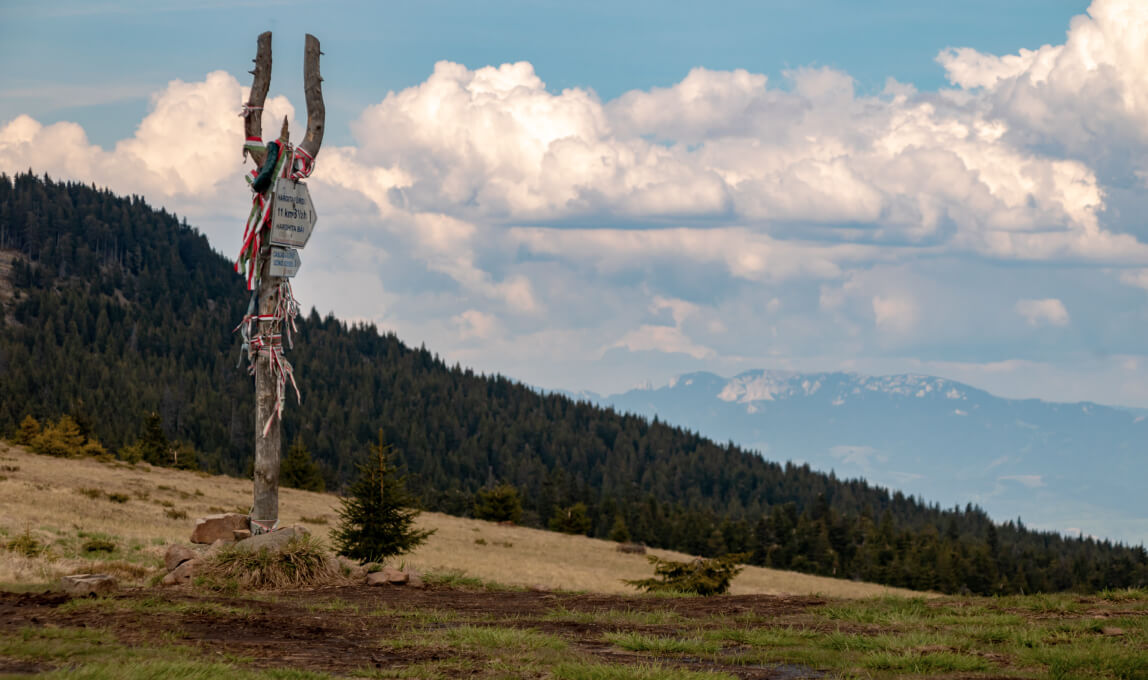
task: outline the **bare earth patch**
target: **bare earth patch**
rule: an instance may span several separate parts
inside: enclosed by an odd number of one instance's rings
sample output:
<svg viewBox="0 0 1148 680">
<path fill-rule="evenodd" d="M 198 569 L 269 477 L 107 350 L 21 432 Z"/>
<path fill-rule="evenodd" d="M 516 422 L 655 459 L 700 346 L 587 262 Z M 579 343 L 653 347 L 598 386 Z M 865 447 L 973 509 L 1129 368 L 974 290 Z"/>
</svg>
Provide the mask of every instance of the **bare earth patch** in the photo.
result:
<svg viewBox="0 0 1148 680">
<path fill-rule="evenodd" d="M 795 667 L 729 666 L 716 660 L 680 659 L 620 650 L 603 641 L 603 635 L 623 629 L 649 632 L 661 630 L 664 626 L 619 623 L 609 613 L 669 612 L 675 626 L 712 627 L 727 616 L 763 620 L 795 614 L 825 601 L 806 597 L 738 596 L 669 599 L 644 596 L 583 595 L 526 591 L 493 592 L 439 588 L 424 590 L 360 586 L 284 593 L 271 598 L 218 597 L 186 592 L 139 590 L 101 601 L 76 601 L 57 593 L 0 593 L 0 638 L 30 627 L 99 628 L 129 646 L 168 644 L 191 646 L 206 655 L 223 655 L 242 660 L 250 667 L 304 669 L 341 675 L 371 669 L 396 669 L 438 661 L 481 661 L 482 654 L 452 645 L 438 645 L 430 635 L 426 645 L 401 643 L 421 633 L 495 624 L 541 632 L 566 642 L 576 651 L 610 664 L 637 665 L 651 663 L 730 673 L 739 678 L 790 678 L 823 677 L 811 668 L 795 676 Z M 553 613 L 581 612 L 602 615 L 602 621 L 564 620 Z M 0 663 L 21 664 L 0 657 Z"/>
<path fill-rule="evenodd" d="M 1117 592 L 1131 598 L 1056 596 L 1063 603 L 1084 600 L 1079 611 L 1064 609 L 1052 615 L 1040 600 L 977 598 L 851 600 L 761 595 L 675 598 L 535 591 L 482 590 L 434 585 L 427 589 L 357 586 L 222 597 L 201 591 L 137 589 L 104 600 L 74 599 L 55 593 L 0 593 L 0 673 L 67 672 L 110 657 L 127 669 L 175 663 L 241 678 L 285 677 L 313 679 L 347 677 L 630 679 L 649 680 L 713 680 L 734 678 L 780 680 L 841 677 L 973 679 L 1054 677 L 1132 679 L 1148 677 L 1148 591 Z M 122 659 L 128 650 L 148 650 L 164 659 Z M 1120 621 L 1120 634 L 1112 634 L 1110 621 Z M 138 672 L 121 677 L 163 677 Z"/>
</svg>

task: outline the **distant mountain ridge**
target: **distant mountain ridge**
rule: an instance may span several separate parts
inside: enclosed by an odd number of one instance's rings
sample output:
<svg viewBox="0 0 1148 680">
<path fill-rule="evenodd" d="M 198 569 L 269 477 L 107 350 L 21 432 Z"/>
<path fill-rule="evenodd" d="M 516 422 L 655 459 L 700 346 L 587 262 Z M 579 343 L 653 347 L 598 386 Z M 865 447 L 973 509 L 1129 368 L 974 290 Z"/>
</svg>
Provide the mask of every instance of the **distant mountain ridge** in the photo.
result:
<svg viewBox="0 0 1148 680">
<path fill-rule="evenodd" d="M 729 378 L 706 372 L 684 374 L 657 388 L 636 388 L 610 397 L 584 393 L 578 396 L 601 405 L 678 424 L 720 441 L 730 440 L 761 453 L 769 460 L 804 462 L 821 471 L 835 471 L 839 477 L 859 477 L 948 505 L 973 501 L 998 519 L 1021 516 L 1027 523 L 1047 529 L 1110 536 L 1136 544 L 1148 541 L 1148 519 L 1143 509 L 1141 476 L 1148 460 L 1148 412 L 1089 403 L 1055 403 L 1032 399 L 1005 399 L 963 383 L 935 376 L 910 374 L 874 376 L 840 372 L 809 373 L 753 369 Z"/>
</svg>

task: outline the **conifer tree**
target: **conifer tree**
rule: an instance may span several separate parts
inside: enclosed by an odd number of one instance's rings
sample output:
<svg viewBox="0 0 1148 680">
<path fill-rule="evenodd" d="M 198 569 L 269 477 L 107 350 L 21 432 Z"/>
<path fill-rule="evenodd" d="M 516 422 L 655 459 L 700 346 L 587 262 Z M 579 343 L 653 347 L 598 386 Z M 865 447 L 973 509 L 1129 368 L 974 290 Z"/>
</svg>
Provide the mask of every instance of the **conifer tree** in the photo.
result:
<svg viewBox="0 0 1148 680">
<path fill-rule="evenodd" d="M 549 529 L 571 534 L 588 534 L 592 526 L 587 507 L 584 503 L 580 502 L 568 507 L 559 508 L 549 522 Z"/>
<path fill-rule="evenodd" d="M 518 523 L 522 516 L 522 505 L 520 496 L 516 487 L 508 483 L 503 483 L 488 489 L 481 490 L 477 493 L 474 509 L 474 516 L 478 519 L 500 522 L 507 522 Z"/>
<path fill-rule="evenodd" d="M 616 514 L 609 536 L 609 540 L 621 543 L 625 543 L 630 541 L 631 535 L 621 514 Z"/>
<path fill-rule="evenodd" d="M 420 511 L 415 507 L 414 500 L 405 487 L 404 480 L 388 461 L 392 448 L 383 442 L 383 434 L 380 428 L 378 446 L 372 448 L 371 455 L 359 467 L 359 477 L 342 500 L 339 524 L 333 535 L 337 553 L 364 563 L 381 560 L 408 552 L 423 542 L 435 532 L 413 528 L 414 521 Z"/>
<path fill-rule="evenodd" d="M 146 418 L 144 434 L 140 439 L 138 443 L 144 461 L 156 466 L 165 466 L 170 464 L 168 453 L 169 445 L 167 437 L 163 430 L 160 417 L 157 412 L 150 412 Z"/>
<path fill-rule="evenodd" d="M 301 439 L 297 437 L 281 463 L 280 472 L 280 481 L 283 486 L 305 490 L 321 492 L 325 490 L 325 483 L 318 464 L 314 462 L 308 449 Z"/>
<path fill-rule="evenodd" d="M 64 415 L 54 424 L 50 424 L 42 429 L 40 433 L 32 439 L 30 445 L 33 451 L 40 454 L 58 456 L 62 457 L 80 454 L 84 443 L 84 438 L 79 427 L 70 416 Z"/>
<path fill-rule="evenodd" d="M 38 420 L 28 413 L 21 422 L 15 438 L 15 443 L 26 446 L 30 444 L 34 438 L 40 434 L 42 428 Z"/>
</svg>

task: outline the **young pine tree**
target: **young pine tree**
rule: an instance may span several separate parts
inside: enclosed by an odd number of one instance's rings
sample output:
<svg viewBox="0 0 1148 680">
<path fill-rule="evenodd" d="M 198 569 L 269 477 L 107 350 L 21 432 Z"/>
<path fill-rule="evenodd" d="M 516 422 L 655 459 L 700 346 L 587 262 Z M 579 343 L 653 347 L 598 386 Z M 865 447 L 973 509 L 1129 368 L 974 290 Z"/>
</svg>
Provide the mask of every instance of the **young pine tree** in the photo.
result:
<svg viewBox="0 0 1148 680">
<path fill-rule="evenodd" d="M 587 506 L 580 502 L 568 507 L 559 508 L 549 522 L 549 528 L 554 531 L 572 534 L 588 534 L 592 527 L 592 522 L 589 516 Z"/>
<path fill-rule="evenodd" d="M 35 453 L 63 457 L 78 455 L 82 454 L 85 440 L 76 422 L 69 416 L 64 415 L 54 424 L 49 423 L 30 441 L 30 447 Z"/>
<path fill-rule="evenodd" d="M 296 438 L 283 460 L 280 469 L 280 481 L 283 486 L 305 490 L 321 492 L 325 490 L 325 483 L 320 469 L 317 463 L 312 459 L 311 454 L 300 438 Z"/>
<path fill-rule="evenodd" d="M 516 487 L 508 483 L 503 483 L 488 489 L 480 490 L 476 495 L 474 510 L 475 518 L 489 521 L 518 523 L 522 516 L 522 508 L 521 499 Z"/>
<path fill-rule="evenodd" d="M 169 441 L 163 429 L 160 416 L 155 412 L 151 412 L 146 416 L 143 436 L 139 439 L 138 444 L 143 460 L 155 466 L 170 466 Z"/>
<path fill-rule="evenodd" d="M 23 419 L 16 434 L 15 443 L 27 446 L 41 433 L 42 429 L 41 424 L 32 415 L 28 414 Z"/>
<path fill-rule="evenodd" d="M 631 541 L 631 535 L 621 514 L 616 514 L 614 520 L 609 536 L 609 540 L 621 543 L 625 543 Z"/>
<path fill-rule="evenodd" d="M 367 461 L 359 466 L 359 477 L 342 500 L 339 523 L 333 535 L 338 554 L 366 563 L 374 561 L 378 562 L 390 557 L 408 552 L 426 540 L 433 532 L 414 528 L 413 523 L 419 512 L 396 469 L 387 461 L 392 447 L 384 444 L 381 429 L 378 446 L 373 448 Z"/>
</svg>

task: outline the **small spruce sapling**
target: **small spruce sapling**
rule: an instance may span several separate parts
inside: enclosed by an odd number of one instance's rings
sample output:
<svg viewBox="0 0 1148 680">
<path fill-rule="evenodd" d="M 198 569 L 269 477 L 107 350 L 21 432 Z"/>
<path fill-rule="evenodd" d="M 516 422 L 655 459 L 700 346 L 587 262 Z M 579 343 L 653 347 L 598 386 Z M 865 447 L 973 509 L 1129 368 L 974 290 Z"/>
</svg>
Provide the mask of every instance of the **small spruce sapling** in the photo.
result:
<svg viewBox="0 0 1148 680">
<path fill-rule="evenodd" d="M 592 527 L 592 521 L 589 516 L 587 506 L 580 502 L 568 507 L 559 508 L 549 522 L 549 529 L 570 534 L 588 534 Z"/>
<path fill-rule="evenodd" d="M 333 537 L 338 554 L 362 562 L 380 562 L 387 558 L 408 552 L 422 543 L 435 532 L 417 529 L 412 525 L 420 511 L 415 507 L 414 499 L 405 488 L 404 480 L 388 460 L 392 447 L 384 443 L 381 429 L 378 447 L 372 447 L 371 455 L 359 467 L 359 477 L 349 490 L 349 495 L 343 498 L 339 522 Z"/>
<path fill-rule="evenodd" d="M 325 490 L 325 483 L 319 466 L 312 458 L 311 454 L 301 439 L 297 437 L 281 463 L 280 472 L 280 481 L 283 486 L 310 491 L 321 492 Z"/>
<path fill-rule="evenodd" d="M 621 543 L 626 543 L 630 541 L 631 535 L 621 514 L 615 515 L 614 522 L 609 535 L 609 540 Z"/>
<path fill-rule="evenodd" d="M 28 446 L 41 433 L 42 429 L 41 425 L 36 418 L 28 413 L 21 422 L 14 441 L 18 444 Z"/>
<path fill-rule="evenodd" d="M 521 521 L 522 513 L 521 499 L 516 487 L 508 483 L 503 483 L 488 489 L 480 490 L 476 495 L 474 510 L 475 518 L 488 521 L 517 523 Z"/>
<path fill-rule="evenodd" d="M 706 596 L 723 594 L 728 591 L 732 580 L 744 568 L 739 563 L 748 558 L 747 552 L 740 554 L 728 554 L 718 558 L 704 559 L 698 558 L 688 562 L 679 562 L 660 558 L 650 555 L 647 559 L 654 565 L 656 578 L 636 580 L 625 580 L 624 582 L 650 592 L 667 592 L 689 593 Z"/>
</svg>

